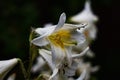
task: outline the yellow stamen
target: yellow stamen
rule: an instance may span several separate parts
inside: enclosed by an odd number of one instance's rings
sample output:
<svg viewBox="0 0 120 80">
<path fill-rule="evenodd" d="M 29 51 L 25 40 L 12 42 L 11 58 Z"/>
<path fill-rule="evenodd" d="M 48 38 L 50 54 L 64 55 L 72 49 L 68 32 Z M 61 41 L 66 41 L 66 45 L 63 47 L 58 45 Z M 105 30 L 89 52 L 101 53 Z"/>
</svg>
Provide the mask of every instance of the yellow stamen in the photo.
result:
<svg viewBox="0 0 120 80">
<path fill-rule="evenodd" d="M 64 48 L 64 45 L 69 46 L 77 43 L 75 41 L 71 41 L 71 36 L 70 31 L 64 29 L 60 29 L 60 30 L 55 32 L 49 36 L 48 37 L 48 38 L 50 41 L 52 43 L 56 46 L 58 46 L 62 48 Z"/>
</svg>

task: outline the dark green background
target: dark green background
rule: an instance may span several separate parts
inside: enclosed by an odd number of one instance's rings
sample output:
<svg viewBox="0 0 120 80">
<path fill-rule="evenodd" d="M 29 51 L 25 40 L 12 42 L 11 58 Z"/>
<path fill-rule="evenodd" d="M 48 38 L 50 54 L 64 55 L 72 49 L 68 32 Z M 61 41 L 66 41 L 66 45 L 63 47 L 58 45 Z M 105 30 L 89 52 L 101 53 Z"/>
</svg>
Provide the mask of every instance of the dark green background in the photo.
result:
<svg viewBox="0 0 120 80">
<path fill-rule="evenodd" d="M 52 22 L 53 24 L 57 24 L 59 17 L 62 12 L 66 12 L 67 18 L 78 13 L 79 12 L 83 9 L 85 0 L 32 0 L 0 0 L 0 47 L 0 60 L 13 58 L 16 57 L 21 58 L 21 59 L 26 61 L 28 60 L 29 46 L 29 36 L 31 27 L 38 27 L 42 26 L 46 23 L 48 23 Z M 96 53 L 96 58 L 93 59 L 94 64 L 97 64 L 101 66 L 100 70 L 97 74 L 98 80 L 119 80 L 117 75 L 120 70 L 120 62 L 119 56 L 120 58 L 120 53 L 118 52 L 120 47 L 119 46 L 120 41 L 119 37 L 120 32 L 119 25 L 120 23 L 118 18 L 120 14 L 119 9 L 119 2 L 115 2 L 118 0 L 113 1 L 111 0 L 91 0 L 92 2 L 92 8 L 95 14 L 99 16 L 100 21 L 97 23 L 98 33 L 98 37 L 96 41 L 91 45 L 92 50 Z"/>
</svg>

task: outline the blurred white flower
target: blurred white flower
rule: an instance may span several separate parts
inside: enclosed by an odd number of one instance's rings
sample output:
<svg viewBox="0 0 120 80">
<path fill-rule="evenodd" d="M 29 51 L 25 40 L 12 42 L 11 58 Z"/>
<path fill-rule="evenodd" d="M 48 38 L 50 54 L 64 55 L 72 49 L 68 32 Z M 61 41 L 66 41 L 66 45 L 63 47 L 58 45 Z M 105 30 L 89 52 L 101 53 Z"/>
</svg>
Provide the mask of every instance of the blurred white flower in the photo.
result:
<svg viewBox="0 0 120 80">
<path fill-rule="evenodd" d="M 98 21 L 98 17 L 95 15 L 93 13 L 91 9 L 90 2 L 90 0 L 87 0 L 85 4 L 85 6 L 83 10 L 83 11 L 72 17 L 71 16 L 71 21 L 79 23 L 79 24 L 84 22 L 89 24 L 84 28 L 80 30 L 79 31 L 85 34 L 85 35 L 87 39 L 86 38 L 87 42 L 91 42 L 90 41 L 95 39 L 96 38 L 97 30 L 97 29 L 94 23 Z"/>
<path fill-rule="evenodd" d="M 89 45 L 90 45 L 92 41 L 96 39 L 97 31 L 97 29 L 95 23 L 96 22 L 98 21 L 98 17 L 95 15 L 93 13 L 91 9 L 91 5 L 89 4 L 91 4 L 90 0 L 86 0 L 84 8 L 81 12 L 74 16 L 70 18 L 72 22 L 75 22 L 79 24 L 83 23 L 87 23 L 86 27 L 84 28 L 82 28 L 79 30 L 78 31 L 84 34 L 86 39 L 86 41 L 81 45 L 75 46 L 73 49 L 74 52 L 75 50 L 75 53 L 79 53 L 83 50 Z M 89 49 L 87 56 L 92 57 L 94 57 L 94 53 L 90 50 Z"/>
<path fill-rule="evenodd" d="M 86 75 L 84 80 L 90 80 L 91 73 L 93 73 L 99 70 L 99 66 L 92 67 L 90 62 L 86 62 L 86 63 L 82 61 L 84 60 L 81 60 L 78 66 L 77 73 L 79 74 L 83 72 L 85 69 L 86 71 Z"/>
<path fill-rule="evenodd" d="M 13 59 L 0 61 L 0 80 L 3 80 L 7 73 L 18 63 L 18 59 L 16 58 Z"/>
<path fill-rule="evenodd" d="M 98 21 L 98 17 L 95 15 L 93 13 L 91 9 L 90 2 L 90 0 L 86 0 L 86 1 L 83 11 L 82 11 L 76 15 L 72 17 L 71 16 L 71 21 L 73 21 L 79 23 L 84 22 L 88 22 L 92 23 Z"/>
</svg>

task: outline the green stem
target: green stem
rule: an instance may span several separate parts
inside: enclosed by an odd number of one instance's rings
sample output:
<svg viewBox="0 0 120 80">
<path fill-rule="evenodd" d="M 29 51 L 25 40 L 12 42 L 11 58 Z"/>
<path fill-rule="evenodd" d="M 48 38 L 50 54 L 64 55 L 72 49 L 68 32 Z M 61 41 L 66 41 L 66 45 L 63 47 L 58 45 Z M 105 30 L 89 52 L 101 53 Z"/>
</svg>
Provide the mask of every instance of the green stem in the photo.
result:
<svg viewBox="0 0 120 80">
<path fill-rule="evenodd" d="M 27 72 L 28 72 L 28 78 L 32 77 L 31 76 L 31 70 L 34 59 L 36 58 L 37 52 L 36 46 L 31 43 L 32 38 L 33 40 L 34 35 L 34 31 L 33 28 L 30 34 L 29 40 L 30 44 L 29 53 L 29 64 Z"/>
<path fill-rule="evenodd" d="M 27 74 L 26 70 L 21 59 L 18 58 L 19 63 L 21 67 L 23 75 L 24 75 L 25 80 L 29 80 Z"/>
<path fill-rule="evenodd" d="M 31 50 L 31 45 L 30 47 L 30 53 L 29 51 L 30 55 L 29 60 L 29 64 L 27 72 L 28 72 L 28 76 L 30 79 L 31 75 L 31 71 L 32 65 L 33 63 Z"/>
<path fill-rule="evenodd" d="M 31 32 L 29 38 L 30 45 L 29 52 L 29 63 L 27 71 L 28 72 L 28 76 L 30 79 L 31 75 L 31 69 L 33 61 L 32 58 L 32 46 L 31 41 L 33 37 L 34 32 L 32 28 L 31 27 Z"/>
<path fill-rule="evenodd" d="M 30 79 L 31 75 L 31 71 L 32 65 L 34 60 L 38 54 L 38 51 L 36 46 L 32 44 L 30 44 L 30 53 L 29 51 L 30 55 L 29 60 L 29 64 L 27 72 L 28 72 L 28 76 Z"/>
</svg>

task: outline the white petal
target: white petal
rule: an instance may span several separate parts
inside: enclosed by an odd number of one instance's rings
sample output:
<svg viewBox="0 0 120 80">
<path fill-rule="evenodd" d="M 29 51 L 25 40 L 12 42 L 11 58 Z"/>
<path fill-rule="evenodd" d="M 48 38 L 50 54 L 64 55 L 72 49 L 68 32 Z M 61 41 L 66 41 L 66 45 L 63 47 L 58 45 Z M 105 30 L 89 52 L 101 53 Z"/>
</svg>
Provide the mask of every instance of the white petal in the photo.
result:
<svg viewBox="0 0 120 80">
<path fill-rule="evenodd" d="M 39 53 L 45 60 L 48 64 L 51 69 L 54 70 L 55 67 L 53 63 L 52 62 L 52 55 L 50 51 L 44 49 L 40 49 L 39 52 Z"/>
<path fill-rule="evenodd" d="M 47 34 L 45 34 L 32 40 L 31 43 L 33 43 L 35 45 L 40 46 L 44 46 L 48 44 L 49 43 L 46 38 Z"/>
<path fill-rule="evenodd" d="M 87 0 L 86 1 L 83 11 L 82 11 L 76 15 L 71 18 L 72 21 L 80 23 L 83 22 L 96 22 L 98 19 L 99 18 L 95 15 L 93 13 L 91 9 L 90 2 L 91 1 Z"/>
<path fill-rule="evenodd" d="M 84 51 L 79 54 L 74 54 L 73 53 L 72 58 L 78 58 L 82 57 L 88 53 L 86 52 L 90 49 L 89 48 L 88 46 Z"/>
<path fill-rule="evenodd" d="M 65 58 L 65 51 L 59 47 L 55 46 L 56 45 L 51 44 L 52 54 L 52 61 L 56 68 L 57 67 L 61 67 L 62 63 Z"/>
<path fill-rule="evenodd" d="M 66 61 L 69 67 L 70 65 L 71 67 L 72 61 L 72 51 L 71 53 L 72 47 L 67 47 L 65 48 L 66 52 L 65 54 L 66 54 L 67 61 Z"/>
<path fill-rule="evenodd" d="M 56 65 L 52 63 L 54 63 L 52 60 L 51 52 L 43 49 L 40 49 L 39 51 L 40 55 L 44 58 L 51 68 L 53 72 L 49 79 L 50 80 L 57 74 L 58 70 L 59 69 L 54 66 Z"/>
<path fill-rule="evenodd" d="M 62 13 L 59 19 L 57 26 L 55 30 L 57 30 L 63 26 L 66 20 L 66 14 L 64 13 Z"/>
<path fill-rule="evenodd" d="M 56 26 L 54 24 L 54 26 L 42 28 L 37 28 L 35 31 L 42 36 L 36 38 L 31 41 L 32 43 L 38 46 L 44 46 L 48 44 L 49 43 L 46 38 L 48 36 L 54 31 Z"/>
<path fill-rule="evenodd" d="M 58 72 L 58 68 L 54 68 L 53 73 L 50 77 L 49 80 L 51 80 Z"/>
<path fill-rule="evenodd" d="M 78 25 L 71 24 L 65 23 L 61 29 L 63 29 L 68 30 L 72 32 L 73 31 L 77 31 L 75 30 L 79 29 L 83 28 L 87 26 L 87 23 L 82 23 Z"/>
<path fill-rule="evenodd" d="M 50 35 L 54 30 L 56 26 L 57 25 L 47 25 L 47 28 L 46 26 L 43 28 L 39 28 L 35 29 L 35 32 L 41 35 L 45 35 L 44 34 Z"/>
<path fill-rule="evenodd" d="M 86 69 L 84 69 L 80 76 L 77 80 L 84 80 L 86 75 L 87 74 Z"/>
<path fill-rule="evenodd" d="M 18 59 L 16 58 L 13 59 L 0 61 L 0 80 L 2 80 L 7 73 L 18 63 Z"/>
</svg>

